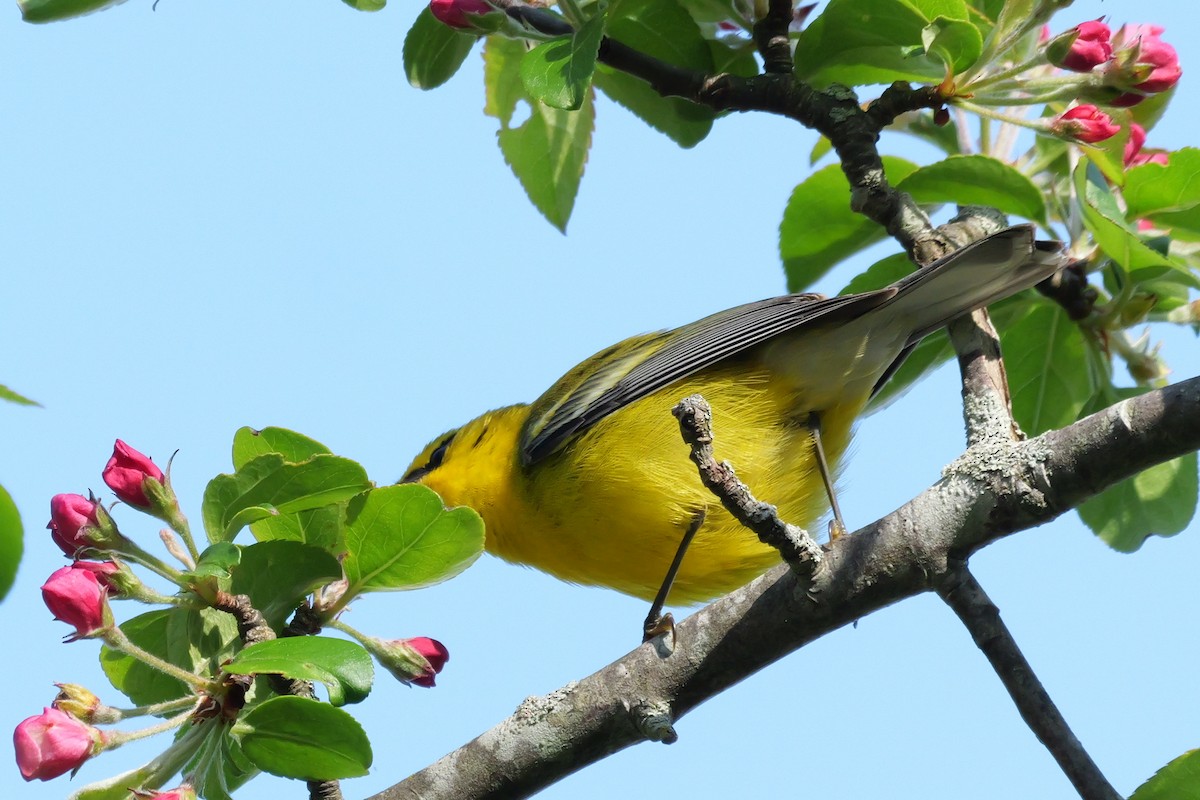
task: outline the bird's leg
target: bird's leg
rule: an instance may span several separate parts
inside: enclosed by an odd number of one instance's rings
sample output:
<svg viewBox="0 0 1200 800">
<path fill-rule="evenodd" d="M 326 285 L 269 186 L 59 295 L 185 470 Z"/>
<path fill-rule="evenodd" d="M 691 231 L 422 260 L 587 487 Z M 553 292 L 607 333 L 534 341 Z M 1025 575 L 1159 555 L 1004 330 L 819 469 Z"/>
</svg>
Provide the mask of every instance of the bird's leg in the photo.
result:
<svg viewBox="0 0 1200 800">
<path fill-rule="evenodd" d="M 643 625 L 643 642 L 647 642 L 659 635 L 670 631 L 674 636 L 674 621 L 671 613 L 661 614 L 688 547 L 705 520 L 706 514 L 705 509 L 699 509 L 694 515 L 681 541 Z"/>
<path fill-rule="evenodd" d="M 835 540 L 848 532 L 841 514 L 837 500 L 832 478 L 822 443 L 820 417 L 818 412 L 814 411 L 809 414 L 807 425 L 812 438 L 815 460 L 826 490 L 831 506 L 833 518 L 829 526 L 829 535 L 831 541 Z"/>
</svg>

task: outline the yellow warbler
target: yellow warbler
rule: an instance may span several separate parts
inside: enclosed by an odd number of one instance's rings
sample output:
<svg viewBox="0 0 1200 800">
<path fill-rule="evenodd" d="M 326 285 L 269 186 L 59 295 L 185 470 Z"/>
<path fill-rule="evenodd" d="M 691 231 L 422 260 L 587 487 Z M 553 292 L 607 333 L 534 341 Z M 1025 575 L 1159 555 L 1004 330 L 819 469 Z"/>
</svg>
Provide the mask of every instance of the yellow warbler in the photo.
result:
<svg viewBox="0 0 1200 800">
<path fill-rule="evenodd" d="M 670 410 L 683 397 L 699 392 L 712 405 L 716 450 L 760 499 L 776 504 L 781 518 L 808 528 L 828 507 L 815 460 L 809 419 L 815 414 L 829 463 L 835 467 L 850 440 L 852 424 L 870 398 L 919 340 L 958 316 L 1034 285 L 1068 262 L 1059 243 L 1034 241 L 1032 227 L 1023 225 L 994 234 L 881 290 L 831 298 L 810 294 L 789 295 L 738 306 L 676 329 L 632 337 L 601 351 L 572 369 L 534 402 L 492 410 L 431 442 L 415 459 L 403 481 L 429 485 L 450 506 L 467 505 L 486 521 L 486 550 L 506 560 L 533 566 L 569 582 L 605 586 L 649 600 L 657 591 L 686 530 L 699 513 L 708 512 L 684 558 L 669 599 L 674 603 L 699 602 L 738 587 L 779 561 L 778 554 L 737 523 L 701 484 Z"/>
</svg>

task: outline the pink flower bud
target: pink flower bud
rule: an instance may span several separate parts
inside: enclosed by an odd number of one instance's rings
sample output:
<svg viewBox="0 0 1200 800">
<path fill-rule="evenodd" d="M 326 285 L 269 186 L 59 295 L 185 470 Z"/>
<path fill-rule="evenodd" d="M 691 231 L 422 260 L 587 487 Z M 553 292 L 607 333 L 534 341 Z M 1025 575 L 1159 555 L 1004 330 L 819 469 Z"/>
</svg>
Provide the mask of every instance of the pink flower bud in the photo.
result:
<svg viewBox="0 0 1200 800">
<path fill-rule="evenodd" d="M 42 714 L 25 719 L 16 727 L 13 737 L 17 763 L 24 780 L 49 780 L 70 771 L 78 769 L 86 760 L 101 749 L 104 740 L 101 732 L 65 713 L 53 708 L 45 708 Z"/>
<path fill-rule="evenodd" d="M 474 28 L 466 14 L 484 14 L 494 11 L 493 7 L 483 0 L 431 0 L 429 7 L 434 17 L 444 24 L 457 29 L 468 30 Z"/>
<path fill-rule="evenodd" d="M 1116 107 L 1129 107 L 1137 104 L 1147 95 L 1166 91 L 1177 83 L 1182 73 L 1176 50 L 1159 37 L 1164 30 L 1160 25 L 1124 25 L 1114 37 L 1115 57 L 1106 72 L 1106 83 L 1131 90 L 1120 95 L 1109 103 Z"/>
<path fill-rule="evenodd" d="M 1108 115 L 1098 109 L 1095 105 L 1081 104 L 1066 111 L 1051 123 L 1050 128 L 1053 133 L 1060 136 L 1074 139 L 1081 142 L 1093 144 L 1114 136 L 1120 129 Z"/>
<path fill-rule="evenodd" d="M 435 686 L 435 676 L 442 670 L 449 658 L 448 649 L 438 641 L 425 637 L 418 637 L 407 639 L 385 640 L 374 637 L 363 637 L 359 640 L 384 668 L 399 680 L 427 688 Z"/>
<path fill-rule="evenodd" d="M 1076 72 L 1090 72 L 1093 68 L 1110 60 L 1113 54 L 1113 48 L 1110 40 L 1111 32 L 1108 26 L 1098 20 L 1082 23 L 1052 40 L 1047 46 L 1047 59 L 1056 66 Z"/>
<path fill-rule="evenodd" d="M 51 519 L 47 526 L 51 531 L 52 539 L 67 555 L 73 557 L 80 549 L 94 545 L 91 536 L 98 524 L 97 510 L 98 504 L 94 501 L 77 494 L 57 494 L 51 500 Z"/>
<path fill-rule="evenodd" d="M 1161 151 L 1145 152 L 1141 151 L 1146 141 L 1146 133 L 1143 127 L 1136 123 L 1131 123 L 1129 137 L 1124 150 L 1124 163 L 1127 168 L 1149 163 L 1161 164 L 1165 167 L 1168 163 L 1168 154 Z"/>
<path fill-rule="evenodd" d="M 121 572 L 121 568 L 114 562 L 97 562 L 80 560 L 73 564 L 73 568 L 86 570 L 94 574 L 102 587 L 106 590 L 109 597 L 118 597 L 121 593 L 120 588 L 112 577 Z"/>
<path fill-rule="evenodd" d="M 435 676 L 441 672 L 449 658 L 448 649 L 439 641 L 425 637 L 415 637 L 403 640 L 406 645 L 412 648 L 426 660 L 427 668 L 421 676 L 410 679 L 412 683 L 418 686 L 431 687 L 435 686 Z"/>
<path fill-rule="evenodd" d="M 118 439 L 114 446 L 114 451 L 102 473 L 103 480 L 122 501 L 139 508 L 149 508 L 151 504 L 144 487 L 144 481 L 153 480 L 161 484 L 166 480 L 164 474 L 149 458 Z"/>
<path fill-rule="evenodd" d="M 44 601 L 56 619 L 66 622 L 76 628 L 76 632 L 68 641 L 92 635 L 108 627 L 111 623 L 111 613 L 108 609 L 106 597 L 107 592 L 94 571 L 73 564 L 55 571 L 41 588 Z"/>
</svg>

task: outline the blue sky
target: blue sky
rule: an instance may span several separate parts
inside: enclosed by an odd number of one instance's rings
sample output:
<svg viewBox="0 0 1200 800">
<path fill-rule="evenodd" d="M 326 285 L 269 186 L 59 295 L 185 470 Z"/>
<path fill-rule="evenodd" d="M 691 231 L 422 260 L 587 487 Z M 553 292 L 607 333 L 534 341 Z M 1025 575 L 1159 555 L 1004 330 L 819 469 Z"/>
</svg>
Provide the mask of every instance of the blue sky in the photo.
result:
<svg viewBox="0 0 1200 800">
<path fill-rule="evenodd" d="M 357 13 L 335 0 L 187 3 L 134 1 L 112 11 L 56 26 L 24 26 L 14 7 L 2 18 L 0 103 L 10 132 L 0 154 L 0 257 L 6 280 L 0 299 L 0 381 L 42 402 L 41 410 L 0 405 L 0 481 L 15 497 L 27 525 L 27 554 L 0 623 L 11 656 L 3 661 L 2 730 L 51 702 L 54 681 L 82 682 L 108 699 L 92 642 L 61 644 L 66 627 L 50 620 L 37 588 L 64 561 L 42 532 L 53 493 L 101 491 L 100 472 L 117 436 L 162 462 L 177 449 L 173 476 L 186 510 L 196 517 L 205 482 L 230 467 L 229 442 L 240 425 L 292 427 L 363 463 L 377 483 L 394 481 L 427 440 L 487 409 L 535 397 L 578 360 L 632 333 L 681 324 L 719 309 L 784 291 L 775 238 L 785 200 L 805 174 L 814 135 L 782 119 L 739 114 L 720 121 L 707 141 L 686 152 L 603 99 L 575 217 L 562 237 L 529 204 L 494 146 L 495 121 L 485 117 L 477 54 L 446 88 L 425 94 L 407 86 L 400 44 L 419 6 L 397 2 L 376 15 Z M 870 616 L 757 674 L 681 720 L 677 745 L 634 747 L 545 791 L 545 798 L 720 797 L 786 792 L 815 797 L 1066 798 L 1074 795 L 950 611 L 926 595 Z M 1120 791 L 1127 793 L 1166 761 L 1200 744 L 1194 625 L 1200 526 L 1127 557 L 1110 551 L 1069 516 L 986 549 L 972 564 L 1076 732 Z M 636 646 L 644 605 L 611 592 L 573 586 L 487 557 L 456 580 L 426 591 L 371 597 L 355 605 L 347 621 L 378 636 L 436 636 L 453 654 L 436 690 L 408 689 L 383 680 L 361 710 L 377 754 L 372 775 L 346 786 L 348 796 L 365 796 L 437 758 L 509 715 L 521 700 L 591 673 Z M 955 372 L 945 370 L 861 426 L 840 499 L 851 529 L 888 512 L 931 483 L 962 447 Z M 1174 106 L 1149 143 L 1170 149 L 1196 143 L 1200 21 L 1177 3 L 1078 2 L 1057 28 L 1088 18 L 1163 23 L 1186 68 Z M 0 795 L 49 799 L 147 760 L 159 746 L 133 745 L 87 764 L 75 781 L 25 785 L 0 755 Z M 1176 332 L 1163 351 L 1180 378 L 1200 373 L 1195 337 Z M 262 777 L 244 791 L 245 798 L 305 796 L 300 785 Z M 156 528 L 127 509 L 117 510 L 123 530 L 153 544 Z M 905 138 L 889 136 L 884 150 L 928 159 Z M 820 287 L 836 292 L 852 272 L 844 270 Z"/>
</svg>

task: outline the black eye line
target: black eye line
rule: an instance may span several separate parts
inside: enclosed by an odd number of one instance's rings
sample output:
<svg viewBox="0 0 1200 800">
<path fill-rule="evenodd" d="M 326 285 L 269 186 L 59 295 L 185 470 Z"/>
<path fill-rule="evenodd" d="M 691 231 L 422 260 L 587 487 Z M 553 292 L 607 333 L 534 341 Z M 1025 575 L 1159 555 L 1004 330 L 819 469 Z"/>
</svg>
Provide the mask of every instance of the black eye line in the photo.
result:
<svg viewBox="0 0 1200 800">
<path fill-rule="evenodd" d="M 435 447 L 424 465 L 413 469 L 401 479 L 400 483 L 412 483 L 427 475 L 442 464 L 446 453 L 449 446 L 454 439 L 457 431 L 449 435 Z"/>
</svg>

